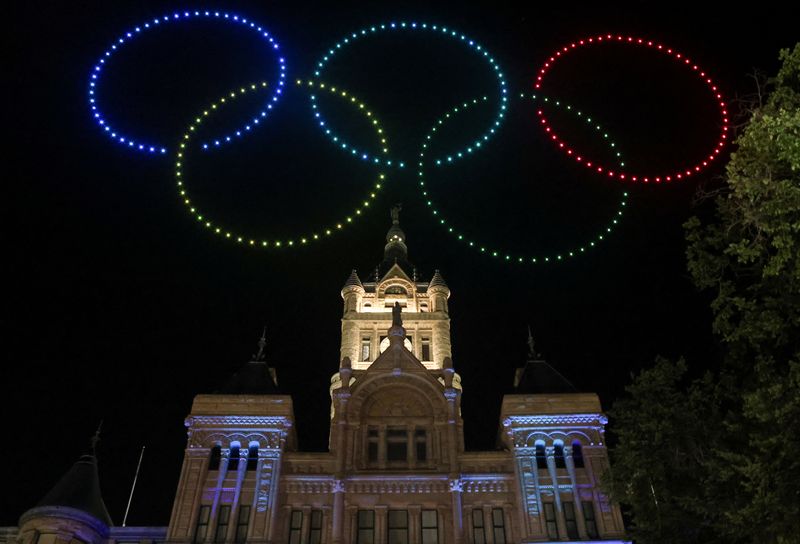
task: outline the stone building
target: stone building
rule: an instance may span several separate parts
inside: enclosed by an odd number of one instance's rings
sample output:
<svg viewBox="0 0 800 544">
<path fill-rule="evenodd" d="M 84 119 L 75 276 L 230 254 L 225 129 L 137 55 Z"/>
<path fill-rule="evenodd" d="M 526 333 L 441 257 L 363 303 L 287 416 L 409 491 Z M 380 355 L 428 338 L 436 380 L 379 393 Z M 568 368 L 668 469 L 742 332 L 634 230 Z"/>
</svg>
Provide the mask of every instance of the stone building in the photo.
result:
<svg viewBox="0 0 800 544">
<path fill-rule="evenodd" d="M 595 393 L 580 393 L 549 364 L 538 359 L 530 341 L 529 360 L 516 372 L 514 393 L 502 398 L 498 446 L 495 451 L 465 451 L 461 413 L 462 384 L 452 361 L 448 301 L 451 292 L 438 270 L 428 282 L 420 280 L 409 259 L 405 238 L 395 210 L 382 261 L 366 283 L 353 270 L 341 291 L 344 306 L 339 364 L 330 382 L 331 407 L 329 451 L 322 453 L 297 451 L 292 397 L 277 391 L 275 374 L 265 361 L 263 336 L 258 353 L 215 394 L 196 395 L 187 420 L 188 443 L 168 527 L 115 527 L 101 499 L 95 457 L 84 455 L 38 505 L 23 514 L 17 527 L 0 529 L 0 543 L 17 544 L 199 544 L 203 543 L 374 544 L 491 544 L 576 541 L 621 542 L 625 535 L 620 510 L 601 493 L 597 480 L 609 464 L 604 439 L 605 418 Z"/>
</svg>

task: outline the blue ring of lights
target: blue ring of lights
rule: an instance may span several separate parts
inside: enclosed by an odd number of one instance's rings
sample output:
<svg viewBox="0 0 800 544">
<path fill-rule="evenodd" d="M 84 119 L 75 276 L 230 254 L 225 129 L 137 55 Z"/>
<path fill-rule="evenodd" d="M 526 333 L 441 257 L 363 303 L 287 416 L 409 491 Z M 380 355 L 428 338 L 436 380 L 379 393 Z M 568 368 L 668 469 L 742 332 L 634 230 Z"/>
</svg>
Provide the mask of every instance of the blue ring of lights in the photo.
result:
<svg viewBox="0 0 800 544">
<path fill-rule="evenodd" d="M 436 121 L 424 138 L 418 157 L 418 183 L 425 205 L 430 208 L 435 221 L 462 243 L 474 248 L 483 254 L 491 256 L 499 260 L 518 263 L 541 264 L 566 260 L 592 250 L 613 232 L 627 204 L 628 192 L 623 190 L 621 199 L 609 222 L 601 228 L 600 234 L 571 250 L 567 250 L 546 255 L 542 254 L 535 256 L 513 255 L 478 242 L 462 232 L 449 221 L 443 217 L 428 193 L 424 171 L 428 144 L 435 136 L 438 128 L 453 116 L 470 108 L 475 105 L 486 102 L 488 98 L 484 96 L 455 106 Z M 603 135 L 603 139 L 608 140 L 608 134 L 603 132 L 601 126 L 572 106 L 537 94 L 527 95 L 523 93 L 518 98 L 536 100 L 568 110 L 587 123 L 590 128 Z M 616 144 L 609 140 L 610 147 L 620 162 L 620 167 L 624 167 L 621 154 L 616 148 Z"/>
<path fill-rule="evenodd" d="M 263 27 L 248 19 L 231 13 L 216 11 L 182 11 L 149 20 L 120 35 L 103 54 L 93 68 L 89 80 L 88 99 L 91 113 L 93 117 L 107 135 L 119 143 L 135 150 L 153 154 L 167 154 L 167 148 L 159 144 L 130 137 L 109 125 L 97 104 L 97 91 L 103 69 L 112 57 L 123 45 L 151 29 L 160 28 L 169 23 L 201 18 L 224 21 L 241 25 L 257 33 L 267 42 L 274 51 L 279 50 L 279 44 Z M 252 125 L 258 125 L 261 118 L 265 118 L 281 96 L 285 81 L 286 67 L 284 58 L 278 55 L 279 73 L 278 84 L 262 110 L 248 123 L 231 134 L 224 135 L 202 145 L 204 149 L 230 142 L 244 135 L 252 129 Z"/>
<path fill-rule="evenodd" d="M 356 40 L 386 31 L 427 31 L 446 36 L 463 43 L 475 51 L 488 62 L 498 80 L 499 100 L 497 114 L 488 129 L 472 143 L 461 149 L 434 160 L 436 165 L 444 165 L 468 156 L 479 150 L 495 133 L 505 116 L 507 105 L 507 88 L 503 73 L 492 55 L 482 46 L 465 35 L 446 26 L 433 24 L 401 21 L 379 24 L 366 27 L 343 38 L 328 50 L 317 63 L 314 74 L 317 78 L 321 77 L 325 67 L 337 52 Z M 377 165 L 394 166 L 402 168 L 406 165 L 404 161 L 385 159 L 366 152 L 335 136 L 322 117 L 316 102 L 312 96 L 312 106 L 317 123 L 333 142 L 344 151 L 363 160 Z"/>
</svg>

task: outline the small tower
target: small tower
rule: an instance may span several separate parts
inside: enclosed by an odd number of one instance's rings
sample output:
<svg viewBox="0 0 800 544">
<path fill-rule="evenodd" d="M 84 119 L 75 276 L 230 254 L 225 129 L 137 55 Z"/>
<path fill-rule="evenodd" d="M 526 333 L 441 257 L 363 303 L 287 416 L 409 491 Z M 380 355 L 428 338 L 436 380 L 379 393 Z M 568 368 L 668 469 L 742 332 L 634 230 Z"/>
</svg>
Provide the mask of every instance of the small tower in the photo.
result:
<svg viewBox="0 0 800 544">
<path fill-rule="evenodd" d="M 581 393 L 560 373 L 536 353 L 530 329 L 528 336 L 529 353 L 525 365 L 516 372 L 513 394 L 504 395 L 501 408 L 501 437 L 503 445 L 512 452 L 520 496 L 519 505 L 524 542 L 547 540 L 603 540 L 624 537 L 624 528 L 619 506 L 611 503 L 600 487 L 600 477 L 609 466 L 604 434 L 607 418 L 602 412 L 598 396 L 594 393 Z"/>
<path fill-rule="evenodd" d="M 389 345 L 388 331 L 391 325 L 391 311 L 397 303 L 402 309 L 406 334 L 403 344 L 428 369 L 441 369 L 445 358 L 451 357 L 450 324 L 447 302 L 450 292 L 440 272 L 436 271 L 430 282 L 418 281 L 416 267 L 409 261 L 406 236 L 399 223 L 400 205 L 391 209 L 392 223 L 387 233 L 383 259 L 375 268 L 375 273 L 371 281 L 363 282 L 354 269 L 341 290 L 343 301 L 342 334 L 340 361 L 348 357 L 354 370 L 365 370 Z"/>
<path fill-rule="evenodd" d="M 82 456 L 46 495 L 39 502 L 37 506 L 24 513 L 19 520 L 19 533 L 17 541 L 20 544 L 67 544 L 73 542 L 82 542 L 88 544 L 99 544 L 107 540 L 112 522 L 101 495 L 96 457 L 93 453 Z"/>
<path fill-rule="evenodd" d="M 295 449 L 294 418 L 291 397 L 278 392 L 274 370 L 269 367 L 265 359 L 266 335 L 264 331 L 260 340 L 258 353 L 224 384 L 218 393 L 197 395 L 185 423 L 188 430 L 188 442 L 166 540 L 176 543 L 242 542 L 246 540 L 272 543 L 277 529 L 277 489 L 284 452 Z"/>
</svg>

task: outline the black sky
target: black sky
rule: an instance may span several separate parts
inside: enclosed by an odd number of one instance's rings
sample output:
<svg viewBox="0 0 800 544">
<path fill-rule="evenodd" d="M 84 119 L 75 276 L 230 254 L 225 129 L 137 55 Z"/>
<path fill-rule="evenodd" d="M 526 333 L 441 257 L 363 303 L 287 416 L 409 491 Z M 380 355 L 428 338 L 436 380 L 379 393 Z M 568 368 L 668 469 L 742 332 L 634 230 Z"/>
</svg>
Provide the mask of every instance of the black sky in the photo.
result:
<svg viewBox="0 0 800 544">
<path fill-rule="evenodd" d="M 607 408 L 635 372 L 660 355 L 685 356 L 696 373 L 711 366 L 717 357 L 706 296 L 696 293 L 685 270 L 682 222 L 700 210 L 691 205 L 698 184 L 718 184 L 720 164 L 690 182 L 667 186 L 629 187 L 629 206 L 617 229 L 597 249 L 575 260 L 542 266 L 504 263 L 460 245 L 432 219 L 410 172 L 393 173 L 371 212 L 325 244 L 301 250 L 257 251 L 216 239 L 194 222 L 177 199 L 170 159 L 138 155 L 108 140 L 89 117 L 85 95 L 88 73 L 99 55 L 119 33 L 144 20 L 177 10 L 206 7 L 168 2 L 29 3 L 7 19 L 14 59 L 6 71 L 9 113 L 3 188 L 6 292 L 2 315 L 5 442 L 0 467 L 0 525 L 11 525 L 38 500 L 84 450 L 100 419 L 104 421 L 99 452 L 103 490 L 112 518 L 120 524 L 140 447 L 148 446 L 129 524 L 166 525 L 179 472 L 185 438 L 183 422 L 195 393 L 212 391 L 249 358 L 264 323 L 268 328 L 268 351 L 283 390 L 293 395 L 301 449 L 322 450 L 327 446 L 328 382 L 337 367 L 342 284 L 353 267 L 365 278 L 380 260 L 390 204 L 401 200 L 411 259 L 425 280 L 439 267 L 450 286 L 454 363 L 464 382 L 463 412 L 468 449 L 494 448 L 500 400 L 525 356 L 526 325 L 533 327 L 540 351 L 582 390 L 598 392 Z M 558 46 L 586 35 L 609 32 L 653 38 L 686 52 L 713 75 L 729 99 L 752 93 L 752 69 L 775 73 L 779 48 L 792 46 L 799 35 L 777 5 L 763 2 L 747 10 L 645 2 L 580 4 L 556 2 L 519 9 L 508 4 L 408 3 L 322 4 L 235 2 L 207 7 L 238 12 L 264 24 L 281 42 L 291 78 L 309 76 L 314 61 L 344 34 L 376 22 L 417 19 L 452 26 L 485 45 L 504 68 L 512 96 L 529 89 L 537 66 Z M 431 191 L 444 212 L 481 240 L 516 251 L 551 250 L 574 245 L 607 221 L 622 189 L 569 163 L 547 143 L 534 123 L 535 106 L 512 98 L 508 121 L 488 149 L 452 169 L 428 172 Z M 249 139 L 214 156 L 193 155 L 190 169 L 198 200 L 214 215 L 258 232 L 296 233 L 344 215 L 363 195 L 376 172 L 336 150 L 314 127 L 306 96 L 289 91 L 271 121 Z M 603 122 L 631 165 L 646 168 L 690 159 L 714 143 L 718 125 L 706 89 L 675 66 L 639 51 L 596 49 L 552 74 L 552 91 Z M 153 34 L 120 55 L 103 88 L 103 106 L 119 123 L 172 144 L 194 115 L 223 92 L 249 81 L 274 77 L 272 57 L 256 39 L 215 26 Z M 420 34 L 405 41 L 380 38 L 343 53 L 327 77 L 369 103 L 382 122 L 393 150 L 413 157 L 420 137 L 449 106 L 496 89 L 484 63 L 457 45 Z M 366 146 L 373 145 L 365 125 L 331 100 L 322 104 L 334 122 Z M 480 130 L 487 111 L 462 120 L 441 136 L 444 147 Z M 608 149 L 564 115 L 558 120 L 587 149 L 608 159 Z M 234 106 L 231 118 L 248 113 L 252 101 Z"/>
</svg>

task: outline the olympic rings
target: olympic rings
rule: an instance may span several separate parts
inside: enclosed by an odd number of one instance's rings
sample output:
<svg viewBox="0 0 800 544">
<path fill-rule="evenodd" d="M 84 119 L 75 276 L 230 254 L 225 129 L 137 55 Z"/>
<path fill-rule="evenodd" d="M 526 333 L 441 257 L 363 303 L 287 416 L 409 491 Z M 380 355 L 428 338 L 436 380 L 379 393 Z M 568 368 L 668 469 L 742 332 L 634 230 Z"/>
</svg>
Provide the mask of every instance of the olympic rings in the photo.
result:
<svg viewBox="0 0 800 544">
<path fill-rule="evenodd" d="M 353 214 L 345 217 L 344 221 L 337 222 L 332 226 L 286 241 L 278 240 L 269 241 L 263 238 L 259 239 L 238 234 L 207 218 L 197 207 L 188 194 L 186 186 L 186 178 L 183 173 L 185 159 L 184 155 L 194 133 L 203 123 L 213 111 L 248 93 L 261 90 L 268 86 L 264 81 L 259 84 L 253 84 L 231 92 L 212 104 L 193 120 L 180 140 L 175 162 L 175 177 L 180 199 L 196 220 L 206 228 L 225 239 L 232 240 L 240 244 L 265 248 L 277 248 L 299 246 L 328 237 L 348 224 L 353 222 L 353 216 L 360 216 L 375 198 L 383 186 L 385 175 L 380 173 L 372 191 L 355 210 Z M 314 81 L 296 80 L 296 86 L 304 85 L 310 89 L 318 89 L 342 99 L 364 113 L 376 130 L 383 147 L 386 143 L 382 129 L 370 110 L 362 103 L 346 91 Z"/>
<path fill-rule="evenodd" d="M 722 124 L 719 140 L 711 152 L 698 163 L 687 167 L 676 168 L 673 172 L 665 174 L 646 174 L 615 171 L 586 158 L 573 149 L 554 132 L 542 110 L 537 111 L 541 125 L 552 141 L 564 152 L 596 173 L 622 181 L 629 180 L 635 182 L 640 181 L 646 183 L 679 180 L 697 173 L 714 161 L 727 141 L 728 127 L 728 114 L 725 103 L 717 87 L 708 75 L 688 58 L 670 48 L 644 39 L 608 34 L 573 42 L 556 51 L 540 69 L 536 79 L 535 88 L 540 90 L 547 71 L 560 59 L 572 50 L 594 44 L 617 43 L 640 45 L 670 55 L 677 61 L 692 70 L 710 89 L 720 109 Z"/>
<path fill-rule="evenodd" d="M 623 191 L 617 210 L 597 236 L 572 248 L 550 254 L 518 255 L 489 247 L 470 238 L 444 218 L 428 193 L 425 177 L 425 167 L 449 164 L 472 155 L 494 136 L 507 114 L 508 94 L 504 75 L 494 57 L 484 48 L 463 34 L 445 26 L 401 21 L 365 27 L 343 38 L 318 60 L 314 73 L 318 79 L 338 52 L 355 41 L 384 32 L 402 32 L 423 31 L 450 39 L 468 47 L 489 64 L 498 86 L 496 110 L 486 131 L 468 146 L 438 157 L 427 159 L 428 145 L 440 126 L 453 116 L 475 105 L 491 103 L 487 96 L 461 104 L 439 118 L 423 140 L 418 162 L 419 188 L 436 221 L 459 240 L 483 253 L 509 262 L 528 263 L 545 263 L 565 260 L 588 251 L 606 238 L 618 222 L 627 203 L 628 192 Z M 298 79 L 295 86 L 309 90 L 316 123 L 337 147 L 365 162 L 378 166 L 404 167 L 407 162 L 389 154 L 385 135 L 373 113 L 348 92 L 315 80 L 306 81 Z M 613 179 L 643 183 L 679 180 L 692 176 L 713 162 L 728 139 L 728 111 L 717 86 L 709 76 L 688 58 L 662 45 L 644 39 L 609 34 L 575 41 L 555 52 L 538 72 L 534 88 L 541 89 L 546 75 L 556 62 L 570 52 L 581 47 L 609 42 L 636 45 L 664 53 L 695 73 L 711 91 L 720 110 L 722 125 L 720 137 L 712 151 L 696 165 L 676 168 L 665 174 L 645 174 L 628 172 L 614 142 L 608 142 L 620 162 L 618 168 L 611 169 L 579 154 L 557 135 L 544 113 L 544 106 L 537 109 L 540 124 L 556 147 L 594 172 Z M 194 119 L 182 136 L 175 151 L 175 179 L 181 200 L 189 212 L 201 225 L 223 238 L 244 245 L 265 248 L 279 248 L 305 245 L 329 236 L 345 227 L 365 212 L 382 188 L 386 176 L 381 172 L 367 196 L 350 215 L 328 227 L 286 240 L 279 240 L 237 233 L 201 213 L 188 194 L 184 165 L 193 136 L 213 111 L 245 94 L 266 91 L 267 83 L 259 83 L 240 88 L 219 99 Z M 244 17 L 216 11 L 183 11 L 151 20 L 120 36 L 100 58 L 91 73 L 88 92 L 91 113 L 103 130 L 113 139 L 129 148 L 154 154 L 166 154 L 166 147 L 125 136 L 109 124 L 97 104 L 100 79 L 105 67 L 118 49 L 147 30 L 173 22 L 194 19 L 218 20 L 240 25 L 257 33 L 277 52 L 280 46 L 262 27 Z M 329 127 L 319 110 L 315 92 L 325 92 L 340 98 L 365 114 L 377 133 L 380 152 L 373 154 L 364 152 Z M 233 133 L 202 142 L 199 148 L 206 149 L 231 142 L 249 132 L 272 110 L 285 90 L 285 59 L 277 53 L 278 66 L 277 83 L 262 110 L 249 122 Z M 607 140 L 608 135 L 588 117 L 566 104 L 564 107 L 586 121 Z M 561 101 L 536 95 L 522 96 L 560 107 Z"/>
<path fill-rule="evenodd" d="M 488 62 L 498 81 L 499 93 L 499 102 L 496 116 L 485 133 L 480 136 L 471 144 L 444 157 L 435 160 L 436 164 L 450 163 L 471 154 L 478 149 L 495 134 L 496 130 L 501 124 L 506 112 L 507 102 L 507 90 L 504 75 L 496 61 L 485 48 L 463 34 L 445 26 L 433 24 L 401 21 L 374 25 L 352 33 L 335 44 L 328 51 L 317 63 L 317 67 L 314 73 L 317 78 L 321 77 L 323 70 L 336 53 L 347 45 L 361 38 L 378 34 L 384 31 L 412 31 L 417 30 L 428 31 L 454 39 L 463 43 L 475 51 Z M 405 161 L 399 160 L 383 159 L 360 150 L 350 144 L 339 139 L 336 143 L 343 149 L 349 151 L 363 160 L 379 165 L 396 166 L 401 168 L 405 167 Z M 331 134 L 312 97 L 312 107 L 319 124 L 328 135 Z"/>
<path fill-rule="evenodd" d="M 149 29 L 161 27 L 171 22 L 202 18 L 225 21 L 241 25 L 255 32 L 269 43 L 271 49 L 276 51 L 280 48 L 276 40 L 258 24 L 240 16 L 218 11 L 185 11 L 178 12 L 145 22 L 118 37 L 110 47 L 103 54 L 95 65 L 90 76 L 88 96 L 91 113 L 106 134 L 116 141 L 133 149 L 144 152 L 165 154 L 168 150 L 159 144 L 145 142 L 125 135 L 110 125 L 97 105 L 97 89 L 103 69 L 114 53 L 123 45 Z M 285 58 L 278 56 L 279 69 L 278 86 L 261 111 L 249 122 L 256 125 L 259 119 L 265 117 L 280 97 L 284 85 L 285 73 Z M 242 136 L 251 129 L 249 124 L 237 130 L 231 135 L 225 135 L 214 140 L 213 145 L 219 146 L 221 142 L 230 142 L 233 138 Z M 208 148 L 210 144 L 204 144 L 204 148 Z"/>
<path fill-rule="evenodd" d="M 606 235 L 612 231 L 627 204 L 628 193 L 623 191 L 619 206 L 609 222 L 595 238 L 571 250 L 567 250 L 550 255 L 524 256 L 512 255 L 501 250 L 490 248 L 470 238 L 445 219 L 437 208 L 428 192 L 424 177 L 425 156 L 429 143 L 435 135 L 439 127 L 456 114 L 463 112 L 475 105 L 487 101 L 487 97 L 482 97 L 455 107 L 436 121 L 425 138 L 419 156 L 418 168 L 419 185 L 426 204 L 430 208 L 435 221 L 444 227 L 460 241 L 484 254 L 507 261 L 522 263 L 547 263 L 553 261 L 559 261 L 566 257 L 573 257 L 586 251 L 605 239 Z M 608 134 L 603 132 L 601 126 L 592 122 L 591 118 L 586 117 L 578 110 L 573 110 L 572 106 L 565 104 L 564 108 L 574 113 L 588 123 L 590 127 L 602 134 L 604 139 L 608 140 Z M 530 94 L 530 99 L 539 100 L 561 107 L 561 103 L 548 98 Z M 620 165 L 624 166 L 620 152 L 616 150 L 616 143 L 609 141 L 610 146 L 620 161 Z M 527 98 L 522 93 L 519 98 Z"/>
</svg>

